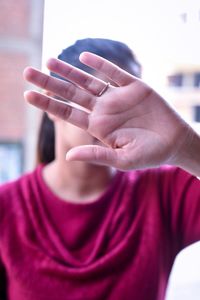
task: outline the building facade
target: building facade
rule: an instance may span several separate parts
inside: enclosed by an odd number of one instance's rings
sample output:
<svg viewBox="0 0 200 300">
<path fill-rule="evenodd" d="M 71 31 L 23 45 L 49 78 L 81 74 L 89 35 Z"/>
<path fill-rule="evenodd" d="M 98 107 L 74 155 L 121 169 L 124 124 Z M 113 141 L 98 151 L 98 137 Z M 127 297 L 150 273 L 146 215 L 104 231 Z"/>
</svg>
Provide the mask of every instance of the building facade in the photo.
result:
<svg viewBox="0 0 200 300">
<path fill-rule="evenodd" d="M 189 64 L 183 64 L 179 65 L 175 65 L 170 73 L 167 78 L 167 87 L 166 91 L 167 97 L 176 109 L 183 117 L 187 121 L 198 131 L 200 132 L 200 65 L 196 64 L 195 65 Z"/>
<path fill-rule="evenodd" d="M 23 94 L 24 90 L 30 88 L 24 81 L 22 76 L 24 68 L 28 65 L 33 65 L 40 68 L 41 64 L 42 44 L 43 18 L 44 0 L 0 0 L 0 76 L 1 80 L 0 89 L 0 125 L 0 183 L 15 178 L 25 170 L 31 169 L 33 162 L 33 153 L 35 149 L 36 130 L 35 126 L 37 117 L 37 113 L 35 109 L 26 104 L 23 98 Z"/>
</svg>

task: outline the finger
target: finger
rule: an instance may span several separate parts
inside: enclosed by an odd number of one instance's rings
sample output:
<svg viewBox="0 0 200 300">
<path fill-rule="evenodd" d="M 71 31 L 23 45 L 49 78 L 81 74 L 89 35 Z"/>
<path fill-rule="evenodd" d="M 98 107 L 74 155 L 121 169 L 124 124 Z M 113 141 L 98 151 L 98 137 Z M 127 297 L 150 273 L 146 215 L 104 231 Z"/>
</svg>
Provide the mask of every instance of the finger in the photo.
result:
<svg viewBox="0 0 200 300">
<path fill-rule="evenodd" d="M 79 69 L 74 67 L 71 65 L 57 59 L 52 58 L 48 60 L 47 65 L 48 69 L 53 72 L 65 78 L 79 86 L 85 89 L 91 93 L 96 96 L 98 96 L 104 88 L 105 88 L 106 84 L 105 82 Z"/>
<path fill-rule="evenodd" d="M 80 161 L 85 161 L 87 162 L 101 164 L 101 165 L 116 166 L 117 164 L 117 152 L 113 149 L 96 145 L 83 145 L 85 146 L 80 146 L 73 148 L 68 151 L 66 155 L 66 159 L 69 161 L 75 161 L 73 160 Z"/>
<path fill-rule="evenodd" d="M 64 103 L 56 100 L 46 95 L 41 94 L 41 93 L 33 91 L 28 91 L 24 93 L 24 95 L 25 99 L 31 104 L 47 112 L 52 114 L 81 128 L 87 130 L 88 126 L 88 114 L 85 112 L 73 107 L 68 104 L 70 103 Z"/>
<path fill-rule="evenodd" d="M 95 54 L 88 52 L 83 52 L 80 56 L 80 61 L 90 67 L 104 74 L 105 75 L 118 85 L 123 86 L 133 82 L 133 81 L 138 80 L 137 78 L 125 71 L 120 68 L 111 62 Z"/>
<path fill-rule="evenodd" d="M 69 100 L 78 104 L 86 108 L 91 110 L 93 108 L 95 101 L 95 97 L 82 89 L 79 88 L 73 84 L 56 78 L 43 73 L 40 71 L 30 67 L 29 67 L 24 70 L 24 78 L 28 81 L 37 86 L 43 89 L 51 92 L 56 95 L 61 97 L 61 98 Z"/>
</svg>

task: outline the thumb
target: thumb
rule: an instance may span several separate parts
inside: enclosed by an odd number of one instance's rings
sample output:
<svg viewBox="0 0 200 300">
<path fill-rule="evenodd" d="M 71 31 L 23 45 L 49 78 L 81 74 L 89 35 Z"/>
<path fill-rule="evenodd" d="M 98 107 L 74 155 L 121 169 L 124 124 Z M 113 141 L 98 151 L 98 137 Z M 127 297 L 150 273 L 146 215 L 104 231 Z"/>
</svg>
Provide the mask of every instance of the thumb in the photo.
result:
<svg viewBox="0 0 200 300">
<path fill-rule="evenodd" d="M 102 147 L 104 146 L 92 145 L 85 145 L 83 146 L 79 146 L 71 149 L 67 152 L 66 156 L 66 160 L 71 161 L 85 161 L 87 162 L 100 164 L 102 165 L 115 166 L 117 162 L 117 154 L 115 150 L 110 148 Z"/>
</svg>

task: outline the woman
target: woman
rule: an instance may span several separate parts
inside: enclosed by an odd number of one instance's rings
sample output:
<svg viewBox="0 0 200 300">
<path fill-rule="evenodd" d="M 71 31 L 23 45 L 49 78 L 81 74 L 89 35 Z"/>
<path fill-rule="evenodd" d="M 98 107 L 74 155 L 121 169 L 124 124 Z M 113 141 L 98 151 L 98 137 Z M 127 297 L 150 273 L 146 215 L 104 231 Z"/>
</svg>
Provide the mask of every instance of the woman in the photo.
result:
<svg viewBox="0 0 200 300">
<path fill-rule="evenodd" d="M 1 274 L 7 283 L 2 289 L 6 286 L 7 299 L 49 299 L 164 299 L 168 278 L 176 255 L 186 246 L 200 239 L 200 186 L 196 176 L 200 175 L 200 138 L 167 104 L 162 98 L 140 80 L 132 75 L 140 66 L 126 46 L 115 41 L 96 39 L 87 39 L 78 42 L 63 52 L 68 54 L 58 57 L 70 64 L 52 59 L 47 64 L 52 73 L 53 78 L 31 68 L 26 69 L 24 75 L 27 80 L 46 90 L 46 94 L 30 91 L 25 96 L 29 102 L 47 111 L 55 127 L 55 157 L 52 162 L 40 166 L 33 172 L 12 183 L 2 186 L 0 193 L 0 239 Z M 89 51 L 104 57 L 100 57 L 90 53 L 83 53 L 80 58 L 82 63 L 92 68 L 92 75 L 83 72 L 71 66 L 70 56 L 74 57 L 77 63 L 81 51 Z M 151 168 L 165 163 L 181 167 L 167 167 Z M 103 58 L 108 59 L 128 71 L 124 71 Z M 135 171 L 120 172 L 115 169 L 127 170 L 135 168 Z M 60 81 L 60 77 L 65 77 L 66 81 Z"/>
</svg>

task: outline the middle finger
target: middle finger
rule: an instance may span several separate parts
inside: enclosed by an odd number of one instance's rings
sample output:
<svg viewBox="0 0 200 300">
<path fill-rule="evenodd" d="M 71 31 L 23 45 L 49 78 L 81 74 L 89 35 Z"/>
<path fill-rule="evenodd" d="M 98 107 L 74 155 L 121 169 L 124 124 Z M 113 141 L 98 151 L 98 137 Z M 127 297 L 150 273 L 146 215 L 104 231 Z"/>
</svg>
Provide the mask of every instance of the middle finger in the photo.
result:
<svg viewBox="0 0 200 300">
<path fill-rule="evenodd" d="M 56 73 L 72 82 L 96 96 L 100 95 L 102 91 L 105 87 L 106 86 L 106 82 L 94 76 L 71 65 L 67 63 L 54 58 L 52 58 L 48 60 L 47 65 L 48 69 L 53 72 Z"/>
</svg>

